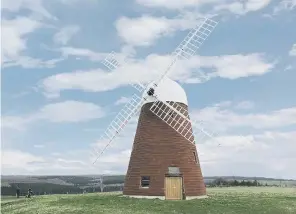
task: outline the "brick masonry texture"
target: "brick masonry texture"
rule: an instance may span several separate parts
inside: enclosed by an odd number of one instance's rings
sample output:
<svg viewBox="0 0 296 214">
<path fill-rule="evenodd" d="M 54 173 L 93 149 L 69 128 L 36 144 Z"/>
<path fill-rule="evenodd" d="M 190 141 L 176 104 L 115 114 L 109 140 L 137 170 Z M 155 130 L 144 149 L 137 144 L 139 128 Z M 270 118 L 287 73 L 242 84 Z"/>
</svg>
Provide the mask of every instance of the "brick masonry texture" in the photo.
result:
<svg viewBox="0 0 296 214">
<path fill-rule="evenodd" d="M 197 196 L 206 195 L 206 190 L 195 145 L 192 144 L 149 110 L 152 104 L 148 103 L 143 106 L 141 110 L 135 137 L 129 164 L 123 192 L 124 195 L 160 196 L 165 196 L 165 190 L 164 185 L 165 178 L 165 174 L 168 173 L 168 167 L 171 166 L 179 167 L 183 178 L 183 187 L 186 196 Z M 150 184 L 149 188 L 140 188 L 141 176 L 150 176 Z M 184 108 L 189 109 L 186 105 L 180 103 Z M 195 159 L 194 151 L 197 157 L 197 163 Z"/>
</svg>

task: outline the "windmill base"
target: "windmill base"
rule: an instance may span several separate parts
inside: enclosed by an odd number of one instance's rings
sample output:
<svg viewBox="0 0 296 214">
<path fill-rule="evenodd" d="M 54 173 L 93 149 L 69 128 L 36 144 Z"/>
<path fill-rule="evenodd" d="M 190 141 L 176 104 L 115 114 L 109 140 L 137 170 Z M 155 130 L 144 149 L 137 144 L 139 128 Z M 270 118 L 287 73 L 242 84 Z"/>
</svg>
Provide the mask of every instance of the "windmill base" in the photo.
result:
<svg viewBox="0 0 296 214">
<path fill-rule="evenodd" d="M 142 199 L 156 199 L 165 200 L 165 196 L 151 196 L 135 195 L 123 195 L 123 197 L 128 197 Z M 185 200 L 202 199 L 208 198 L 208 196 L 207 195 L 203 195 L 201 196 L 186 196 L 186 198 Z"/>
</svg>

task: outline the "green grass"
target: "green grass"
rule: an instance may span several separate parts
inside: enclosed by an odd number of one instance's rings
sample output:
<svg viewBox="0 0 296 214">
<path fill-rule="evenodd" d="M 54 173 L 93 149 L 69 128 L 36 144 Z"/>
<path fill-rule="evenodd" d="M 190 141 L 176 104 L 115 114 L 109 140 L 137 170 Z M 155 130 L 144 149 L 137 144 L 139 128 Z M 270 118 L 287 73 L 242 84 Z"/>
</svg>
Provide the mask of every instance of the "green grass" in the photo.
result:
<svg viewBox="0 0 296 214">
<path fill-rule="evenodd" d="M 61 195 L 41 196 L 30 199 L 6 200 L 1 203 L 3 214 L 7 213 L 11 214 L 22 213 L 58 214 L 62 213 L 77 214 L 97 214 L 101 213 L 114 214 L 162 214 L 166 213 L 171 214 L 173 213 L 180 214 L 184 213 L 189 214 L 227 214 L 254 214 L 258 213 L 262 214 L 266 213 L 271 214 L 283 214 L 287 213 L 296 214 L 296 188 L 258 187 L 254 187 L 250 188 L 244 187 L 235 188 L 207 188 L 208 192 L 209 198 L 205 199 L 192 200 L 188 201 L 168 201 L 145 199 L 137 199 L 121 197 L 121 193 L 104 193 L 77 195 Z"/>
</svg>

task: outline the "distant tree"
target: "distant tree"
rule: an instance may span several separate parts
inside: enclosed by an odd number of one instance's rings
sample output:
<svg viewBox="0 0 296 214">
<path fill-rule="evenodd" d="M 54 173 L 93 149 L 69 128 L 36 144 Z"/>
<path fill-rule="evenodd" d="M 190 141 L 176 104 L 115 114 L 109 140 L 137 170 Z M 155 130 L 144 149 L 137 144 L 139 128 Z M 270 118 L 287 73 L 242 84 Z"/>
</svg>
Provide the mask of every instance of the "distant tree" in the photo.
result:
<svg viewBox="0 0 296 214">
<path fill-rule="evenodd" d="M 245 186 L 253 186 L 251 181 L 246 181 L 245 184 Z"/>
<path fill-rule="evenodd" d="M 257 180 L 255 179 L 253 182 L 253 186 L 259 186 L 259 184 Z"/>
<path fill-rule="evenodd" d="M 240 183 L 235 179 L 233 182 L 233 186 L 239 186 Z"/>
<path fill-rule="evenodd" d="M 228 184 L 227 181 L 220 177 L 220 178 L 215 179 L 213 182 L 214 185 L 217 186 L 223 186 Z"/>
</svg>

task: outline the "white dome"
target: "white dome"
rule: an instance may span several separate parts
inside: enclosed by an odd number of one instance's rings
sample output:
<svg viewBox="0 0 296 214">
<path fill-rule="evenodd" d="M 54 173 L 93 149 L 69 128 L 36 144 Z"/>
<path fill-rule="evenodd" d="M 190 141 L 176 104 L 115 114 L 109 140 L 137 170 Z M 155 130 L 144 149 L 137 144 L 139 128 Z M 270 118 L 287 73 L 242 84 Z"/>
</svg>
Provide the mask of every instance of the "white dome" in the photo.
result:
<svg viewBox="0 0 296 214">
<path fill-rule="evenodd" d="M 155 93 L 160 100 L 171 101 L 182 103 L 188 105 L 187 97 L 184 89 L 176 82 L 166 77 L 159 83 L 159 84 L 157 88 L 155 89 Z M 150 97 L 148 97 L 147 101 L 144 103 L 147 103 L 154 102 L 154 99 Z M 143 93 L 147 93 L 147 91 L 153 83 L 153 82 L 148 85 L 147 90 Z"/>
</svg>

